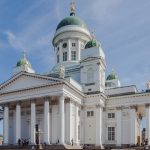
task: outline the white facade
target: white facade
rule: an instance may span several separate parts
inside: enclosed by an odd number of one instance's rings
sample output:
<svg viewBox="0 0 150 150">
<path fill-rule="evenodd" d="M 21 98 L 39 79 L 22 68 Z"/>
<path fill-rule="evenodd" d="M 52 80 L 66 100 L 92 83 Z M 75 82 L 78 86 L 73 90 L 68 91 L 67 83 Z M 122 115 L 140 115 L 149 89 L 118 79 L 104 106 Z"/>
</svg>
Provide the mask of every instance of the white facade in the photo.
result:
<svg viewBox="0 0 150 150">
<path fill-rule="evenodd" d="M 135 86 L 120 86 L 120 82 L 118 79 L 114 79 L 105 81 L 105 72 L 106 68 L 105 55 L 101 45 L 90 45 L 86 48 L 86 43 L 93 40 L 91 35 L 88 30 L 88 29 L 76 24 L 66 25 L 65 24 L 56 31 L 53 42 L 56 58 L 56 63 L 53 69 L 49 72 L 43 75 L 40 75 L 30 71 L 32 70 L 30 65 L 30 70 L 22 69 L 18 71 L 8 80 L 0 85 L 0 105 L 4 107 L 4 111 L 3 115 L 4 121 L 4 144 L 16 144 L 19 139 L 29 139 L 31 144 L 37 144 L 36 137 L 36 125 L 38 126 L 39 130 L 40 143 L 53 144 L 57 143 L 70 145 L 72 140 L 77 145 L 89 144 L 99 146 L 108 145 L 123 146 L 141 144 L 141 135 L 140 128 L 142 115 L 146 117 L 146 136 L 150 142 L 150 94 L 149 92 L 139 93 Z M 105 83 L 114 83 L 115 87 L 105 87 Z M 61 68 L 65 66 L 65 75 Z M 61 76 L 62 74 L 66 77 Z"/>
</svg>

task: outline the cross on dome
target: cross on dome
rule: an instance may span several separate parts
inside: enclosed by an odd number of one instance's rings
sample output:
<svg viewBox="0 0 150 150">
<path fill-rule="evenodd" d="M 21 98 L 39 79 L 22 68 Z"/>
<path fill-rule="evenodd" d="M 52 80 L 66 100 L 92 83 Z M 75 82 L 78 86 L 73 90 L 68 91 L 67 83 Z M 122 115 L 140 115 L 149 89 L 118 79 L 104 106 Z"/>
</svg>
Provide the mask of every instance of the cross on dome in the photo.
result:
<svg viewBox="0 0 150 150">
<path fill-rule="evenodd" d="M 70 4 L 70 16 L 76 15 L 75 14 L 75 2 L 73 0 Z"/>
<path fill-rule="evenodd" d="M 96 39 L 95 33 L 96 31 L 94 28 L 91 34 L 92 40 L 95 39 Z"/>
<path fill-rule="evenodd" d="M 23 51 L 23 56 L 22 54 L 23 59 L 26 59 L 26 51 Z"/>
</svg>

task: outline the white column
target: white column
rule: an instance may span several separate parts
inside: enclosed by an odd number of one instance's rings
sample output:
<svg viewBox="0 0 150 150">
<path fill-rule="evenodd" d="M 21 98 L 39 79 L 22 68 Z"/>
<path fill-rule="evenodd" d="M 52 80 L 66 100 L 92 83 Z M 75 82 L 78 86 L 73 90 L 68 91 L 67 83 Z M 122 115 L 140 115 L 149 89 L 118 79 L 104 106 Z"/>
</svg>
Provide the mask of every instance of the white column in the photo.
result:
<svg viewBox="0 0 150 150">
<path fill-rule="evenodd" d="M 80 143 L 83 144 L 84 144 L 85 140 L 85 136 L 83 135 L 85 135 L 84 130 L 85 132 L 85 111 L 84 106 L 81 106 L 80 119 Z"/>
<path fill-rule="evenodd" d="M 59 108 L 60 122 L 60 144 L 64 144 L 64 142 L 65 134 L 64 136 L 65 130 L 64 132 L 65 128 L 65 126 L 64 122 L 65 124 L 64 119 L 65 119 L 64 116 L 65 118 L 64 113 L 64 95 L 61 95 L 59 98 Z"/>
<path fill-rule="evenodd" d="M 148 139 L 148 143 L 150 146 L 150 104 L 147 104 L 146 107 L 146 138 Z"/>
<path fill-rule="evenodd" d="M 35 102 L 32 101 L 31 104 L 31 144 L 36 144 L 35 137 L 35 132 L 36 118 L 36 109 Z"/>
<path fill-rule="evenodd" d="M 62 42 L 60 42 L 59 45 L 59 62 L 60 64 L 63 60 L 63 59 L 62 56 L 63 58 L 62 49 Z M 56 55 L 56 57 L 57 57 L 57 56 Z"/>
<path fill-rule="evenodd" d="M 16 143 L 18 143 L 18 139 L 21 139 L 21 107 L 19 103 L 16 105 Z"/>
<path fill-rule="evenodd" d="M 76 125 L 75 129 L 76 131 L 75 130 L 76 135 L 76 140 L 75 141 L 78 145 L 78 129 L 79 121 L 78 117 L 79 119 L 78 114 L 78 109 L 79 111 L 77 104 L 76 104 L 75 108 L 76 106 L 76 115 L 75 113 L 76 117 L 75 115 L 76 119 L 76 123 L 75 121 Z"/>
<path fill-rule="evenodd" d="M 68 54 L 67 58 L 68 56 L 68 61 L 71 61 L 71 42 L 69 38 L 68 40 Z"/>
<path fill-rule="evenodd" d="M 97 105 L 96 106 L 96 145 L 98 146 L 102 146 L 102 108 L 99 104 Z"/>
<path fill-rule="evenodd" d="M 72 133 L 72 126 L 71 122 L 72 116 L 72 104 L 70 100 L 66 103 L 66 139 L 67 143 L 70 143 L 71 145 Z"/>
<path fill-rule="evenodd" d="M 78 40 L 78 45 L 77 56 L 77 60 L 78 60 L 82 59 L 80 58 L 81 54 L 81 43 L 79 39 Z"/>
<path fill-rule="evenodd" d="M 50 144 L 50 119 L 49 104 L 49 100 L 45 100 L 44 105 L 44 141 L 46 144 Z"/>
<path fill-rule="evenodd" d="M 117 142 L 116 145 L 119 146 L 121 146 L 122 142 L 122 136 L 121 138 L 122 128 L 122 113 L 121 108 L 117 108 L 116 115 L 116 119 L 117 129 L 116 127 L 117 130 L 116 135 L 117 133 L 116 137 L 117 139 L 116 138 Z"/>
<path fill-rule="evenodd" d="M 136 107 L 135 106 L 131 106 L 130 111 L 130 134 L 131 140 L 130 141 L 131 143 L 129 144 L 134 145 L 136 144 L 136 137 L 137 139 L 136 134 L 136 118 L 137 120 L 136 111 Z"/>
<path fill-rule="evenodd" d="M 9 144 L 9 110 L 8 106 L 5 106 L 4 109 L 4 114 L 3 127 L 4 128 L 3 130 L 4 134 L 3 132 L 4 138 L 4 144 L 7 144 L 5 145 Z"/>
</svg>

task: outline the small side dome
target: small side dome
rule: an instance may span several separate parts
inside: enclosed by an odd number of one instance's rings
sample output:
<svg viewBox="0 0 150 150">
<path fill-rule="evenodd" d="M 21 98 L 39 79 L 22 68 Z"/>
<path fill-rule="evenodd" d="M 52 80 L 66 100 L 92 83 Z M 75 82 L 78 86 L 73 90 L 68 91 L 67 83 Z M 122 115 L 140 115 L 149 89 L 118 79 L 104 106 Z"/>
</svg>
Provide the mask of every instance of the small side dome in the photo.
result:
<svg viewBox="0 0 150 150">
<path fill-rule="evenodd" d="M 92 41 L 87 42 L 86 46 L 85 44 L 85 49 L 93 47 L 100 47 L 100 43 L 95 39 L 90 40 Z"/>
<path fill-rule="evenodd" d="M 113 69 L 112 72 L 112 73 L 107 76 L 106 80 L 112 80 L 117 79 L 117 77 Z"/>
<path fill-rule="evenodd" d="M 16 67 L 24 66 L 28 66 L 29 68 L 33 68 L 32 67 L 29 61 L 27 60 L 26 55 L 24 52 L 23 55 L 22 59 L 17 62 Z"/>
</svg>

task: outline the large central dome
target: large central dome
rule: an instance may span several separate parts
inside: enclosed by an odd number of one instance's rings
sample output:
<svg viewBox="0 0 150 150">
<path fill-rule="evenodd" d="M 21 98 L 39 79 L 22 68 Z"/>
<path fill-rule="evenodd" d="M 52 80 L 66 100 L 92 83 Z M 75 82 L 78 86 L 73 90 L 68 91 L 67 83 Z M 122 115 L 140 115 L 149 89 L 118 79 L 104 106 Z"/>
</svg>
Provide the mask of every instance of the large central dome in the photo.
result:
<svg viewBox="0 0 150 150">
<path fill-rule="evenodd" d="M 76 25 L 87 29 L 86 23 L 79 17 L 73 15 L 68 17 L 67 17 L 62 20 L 58 25 L 56 29 L 57 30 L 61 28 L 62 27 L 69 25 Z"/>
</svg>

